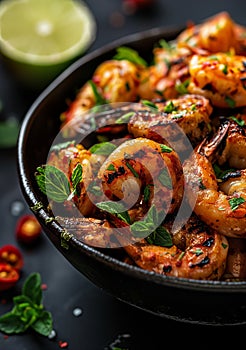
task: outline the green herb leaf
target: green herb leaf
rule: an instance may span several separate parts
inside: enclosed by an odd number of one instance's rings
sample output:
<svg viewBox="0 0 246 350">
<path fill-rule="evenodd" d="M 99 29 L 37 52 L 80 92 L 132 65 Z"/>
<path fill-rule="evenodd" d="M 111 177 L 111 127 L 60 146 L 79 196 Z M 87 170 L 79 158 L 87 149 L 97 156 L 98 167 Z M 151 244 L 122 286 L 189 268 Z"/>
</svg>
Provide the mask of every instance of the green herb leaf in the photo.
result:
<svg viewBox="0 0 246 350">
<path fill-rule="evenodd" d="M 198 182 L 199 180 L 199 189 L 204 190 L 206 189 L 206 187 L 203 183 L 201 178 L 199 178 Z"/>
<path fill-rule="evenodd" d="M 244 126 L 245 125 L 245 121 L 243 119 L 241 120 L 237 118 L 234 116 L 230 116 L 229 119 L 233 120 L 235 122 L 240 126 Z"/>
<path fill-rule="evenodd" d="M 147 202 L 149 201 L 151 193 L 151 191 L 150 187 L 154 185 L 146 185 L 144 189 L 144 194 L 143 192 L 144 197 L 144 201 Z"/>
<path fill-rule="evenodd" d="M 229 203 L 232 210 L 232 211 L 236 210 L 239 206 L 239 205 L 244 203 L 245 201 L 246 200 L 242 197 L 238 197 L 230 199 L 229 198 Z"/>
<path fill-rule="evenodd" d="M 168 105 L 165 105 L 164 110 L 164 112 L 168 113 L 172 113 L 172 112 L 177 110 L 177 107 L 172 103 L 174 102 L 170 101 L 166 104 Z"/>
<path fill-rule="evenodd" d="M 194 250 L 192 250 L 192 254 L 193 253 L 197 256 L 201 256 L 199 255 L 203 254 L 203 252 L 201 248 L 197 248 Z"/>
<path fill-rule="evenodd" d="M 52 317 L 50 313 L 46 311 L 41 303 L 42 299 L 41 280 L 39 273 L 31 273 L 25 281 L 22 288 L 22 294 L 18 295 L 13 298 L 14 304 L 13 309 L 9 312 L 5 314 L 0 317 L 0 331 L 1 331 L 7 334 L 14 334 L 22 333 L 30 327 L 40 334 L 47 336 L 51 332 L 52 328 Z"/>
<path fill-rule="evenodd" d="M 148 100 L 142 100 L 141 103 L 146 106 L 149 107 L 154 108 L 152 109 L 158 110 L 158 109 L 157 105 L 153 102 Z"/>
<path fill-rule="evenodd" d="M 15 313 L 10 312 L 5 314 L 0 317 L 0 331 L 1 331 L 7 334 L 11 334 L 15 333 L 16 334 L 22 333 L 29 327 L 21 320 L 20 316 L 13 314 Z"/>
<path fill-rule="evenodd" d="M 107 168 L 108 171 L 116 171 L 115 166 L 113 164 L 109 164 L 109 166 Z"/>
<path fill-rule="evenodd" d="M 71 177 L 71 180 L 73 188 L 73 194 L 77 194 L 75 195 L 80 196 L 80 189 L 79 185 L 82 180 L 83 170 L 82 165 L 79 163 L 78 163 L 73 170 Z"/>
<path fill-rule="evenodd" d="M 32 308 L 33 306 L 33 304 L 30 298 L 24 295 L 18 295 L 20 296 L 16 296 L 13 298 L 14 306 L 15 304 L 13 311 L 15 315 L 21 315 L 25 309 L 26 308 L 31 306 Z"/>
<path fill-rule="evenodd" d="M 214 60 L 218 61 L 218 57 L 215 55 L 212 55 L 208 56 L 209 61 L 210 60 Z"/>
<path fill-rule="evenodd" d="M 25 281 L 22 288 L 22 295 L 26 296 L 27 297 L 35 304 L 40 305 L 42 301 L 42 296 L 41 281 L 41 277 L 39 273 L 31 273 Z"/>
<path fill-rule="evenodd" d="M 144 238 L 149 235 L 152 231 L 152 225 L 149 225 L 145 222 L 147 221 L 135 221 L 131 226 L 131 231 L 134 236 L 134 237 L 143 238 Z"/>
<path fill-rule="evenodd" d="M 234 100 L 228 96 L 225 97 L 225 102 L 227 103 L 230 108 L 234 108 L 236 104 Z"/>
<path fill-rule="evenodd" d="M 162 226 L 158 226 L 155 231 L 150 234 L 146 239 L 149 244 L 157 245 L 159 246 L 166 247 L 170 247 L 173 245 L 172 238 L 171 234 L 169 233 L 167 229 Z"/>
<path fill-rule="evenodd" d="M 93 146 L 89 148 L 89 151 L 94 154 L 100 155 L 104 155 L 107 156 L 113 152 L 116 148 L 116 147 L 113 143 L 109 142 L 101 142 L 103 143 L 98 143 L 93 145 Z"/>
<path fill-rule="evenodd" d="M 228 73 L 228 66 L 226 65 L 224 65 L 222 71 L 226 76 Z"/>
<path fill-rule="evenodd" d="M 117 124 L 121 124 L 128 123 L 130 119 L 135 113 L 136 112 L 129 112 L 125 114 L 118 118 L 115 122 Z"/>
<path fill-rule="evenodd" d="M 130 217 L 123 204 L 121 203 L 109 201 L 110 202 L 101 202 L 96 204 L 97 207 L 102 210 L 107 211 L 107 212 L 115 215 L 122 220 L 127 223 L 130 224 Z"/>
<path fill-rule="evenodd" d="M 187 81 L 186 79 L 183 83 L 181 82 L 177 82 L 175 86 L 176 91 L 181 94 L 181 95 L 189 93 L 188 92 L 187 87 L 188 87 L 190 82 L 188 78 Z"/>
<path fill-rule="evenodd" d="M 234 169 L 228 169 L 224 170 L 220 168 L 218 164 L 214 163 L 213 165 L 213 169 L 215 173 L 217 179 L 222 179 L 222 181 L 224 177 L 228 174 L 236 170 Z"/>
<path fill-rule="evenodd" d="M 88 81 L 88 82 L 90 85 L 92 89 L 95 99 L 95 105 L 97 106 L 107 104 L 108 102 L 98 91 L 98 89 L 95 83 L 91 80 Z"/>
<path fill-rule="evenodd" d="M 126 166 L 127 166 L 134 176 L 134 177 L 139 178 L 139 175 L 135 170 L 132 165 L 128 162 L 126 162 Z"/>
<path fill-rule="evenodd" d="M 162 185 L 168 188 L 168 189 L 172 189 L 172 181 L 169 173 L 167 169 L 165 168 L 164 167 L 161 171 L 159 176 L 158 177 L 158 178 Z"/>
<path fill-rule="evenodd" d="M 133 63 L 147 67 L 148 64 L 147 63 L 138 53 L 138 52 L 128 47 L 123 46 L 116 48 L 117 53 L 116 54 L 113 58 L 117 60 L 127 60 Z"/>
<path fill-rule="evenodd" d="M 173 49 L 173 45 L 172 47 L 171 43 L 167 42 L 165 39 L 161 39 L 160 41 L 159 39 L 159 45 L 160 47 L 165 49 L 169 51 Z"/>
<path fill-rule="evenodd" d="M 160 145 L 161 151 L 163 153 L 170 153 L 174 150 L 173 149 L 163 144 Z"/>
<path fill-rule="evenodd" d="M 41 191 L 51 199 L 57 202 L 63 203 L 67 199 L 70 194 L 70 185 L 67 176 L 60 170 L 54 166 L 48 164 L 41 167 L 38 167 L 35 176 L 37 183 Z"/>
<path fill-rule="evenodd" d="M 156 208 L 155 205 L 152 205 L 143 220 L 134 222 L 131 226 L 131 231 L 132 233 L 135 237 L 144 238 L 151 234 L 152 232 L 156 230 L 156 228 L 160 225 L 162 213 L 158 213 Z"/>
<path fill-rule="evenodd" d="M 48 336 L 51 333 L 53 324 L 52 317 L 51 313 L 47 311 L 42 311 L 42 312 L 38 319 L 33 323 L 32 322 L 31 328 L 32 328 L 38 333 L 44 336 Z"/>
</svg>

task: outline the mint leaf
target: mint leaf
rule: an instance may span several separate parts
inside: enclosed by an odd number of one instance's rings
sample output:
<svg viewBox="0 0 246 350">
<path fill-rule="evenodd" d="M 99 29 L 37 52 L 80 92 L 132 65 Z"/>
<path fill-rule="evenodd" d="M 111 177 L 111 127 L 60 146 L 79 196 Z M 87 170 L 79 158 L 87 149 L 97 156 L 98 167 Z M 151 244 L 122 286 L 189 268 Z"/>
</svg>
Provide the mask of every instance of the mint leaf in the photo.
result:
<svg viewBox="0 0 246 350">
<path fill-rule="evenodd" d="M 23 287 L 22 288 L 22 294 L 27 297 L 35 304 L 40 305 L 42 300 L 42 299 L 41 278 L 39 273 L 31 273 L 24 283 Z"/>
<path fill-rule="evenodd" d="M 31 326 L 36 332 L 42 335 L 47 336 L 51 333 L 53 325 L 52 317 L 50 312 L 46 311 L 42 311 L 41 315 L 39 317 Z"/>
<path fill-rule="evenodd" d="M 88 83 L 89 83 L 91 87 L 95 98 L 95 102 L 96 106 L 98 106 L 103 105 L 108 103 L 106 99 L 104 99 L 104 98 L 99 92 L 95 83 L 91 80 L 89 80 Z"/>
<path fill-rule="evenodd" d="M 131 219 L 123 204 L 121 203 L 109 201 L 107 202 L 101 202 L 96 204 L 97 207 L 102 210 L 115 215 L 117 217 L 124 221 L 126 223 L 130 224 Z"/>
<path fill-rule="evenodd" d="M 98 143 L 93 145 L 93 146 L 89 148 L 89 151 L 98 155 L 103 155 L 107 156 L 113 152 L 116 148 L 116 147 L 113 143 L 109 142 L 101 142 L 103 143 Z"/>
<path fill-rule="evenodd" d="M 80 189 L 79 185 L 82 180 L 83 170 L 82 165 L 79 163 L 78 163 L 73 170 L 71 178 L 73 189 L 74 189 L 73 192 L 75 194 L 78 196 L 80 196 Z"/>
<path fill-rule="evenodd" d="M 164 247 L 170 247 L 173 245 L 172 238 L 171 234 L 169 233 L 167 229 L 166 229 L 162 226 L 160 226 L 146 238 L 147 242 L 150 244 L 156 245 Z"/>
<path fill-rule="evenodd" d="M 54 166 L 48 164 L 41 167 L 38 167 L 35 175 L 36 181 L 41 191 L 51 199 L 59 203 L 66 201 L 70 194 L 70 185 L 67 177 L 65 173 L 64 173 L 59 169 Z"/>
<path fill-rule="evenodd" d="M 9 312 L 5 314 L 0 317 L 0 331 L 1 331 L 7 334 L 14 334 L 22 333 L 30 327 L 38 333 L 48 337 L 52 329 L 52 316 L 50 312 L 46 311 L 41 303 L 42 299 L 41 278 L 39 273 L 31 273 L 25 281 L 22 288 L 22 294 L 14 297 L 13 299 L 14 305 L 13 309 Z"/>
<path fill-rule="evenodd" d="M 158 178 L 162 185 L 168 188 L 168 189 L 172 189 L 172 181 L 168 171 L 166 168 L 163 168 L 160 173 Z"/>
<path fill-rule="evenodd" d="M 137 51 L 125 46 L 121 46 L 116 49 L 117 53 L 116 54 L 113 58 L 117 60 L 127 60 L 135 64 L 147 67 L 148 65 L 146 61 L 141 57 Z"/>
<path fill-rule="evenodd" d="M 20 316 L 13 314 L 15 313 L 10 312 L 5 314 L 0 317 L 0 331 L 1 331 L 7 334 L 11 334 L 14 333 L 19 334 L 17 333 L 22 333 L 26 330 L 28 326 L 24 323 L 22 321 L 20 317 Z"/>
<path fill-rule="evenodd" d="M 21 316 L 26 308 L 29 307 L 33 307 L 33 304 L 30 298 L 24 295 L 18 295 L 20 296 L 15 296 L 13 299 L 14 305 L 15 305 L 12 311 L 15 315 L 17 315 Z"/>
</svg>

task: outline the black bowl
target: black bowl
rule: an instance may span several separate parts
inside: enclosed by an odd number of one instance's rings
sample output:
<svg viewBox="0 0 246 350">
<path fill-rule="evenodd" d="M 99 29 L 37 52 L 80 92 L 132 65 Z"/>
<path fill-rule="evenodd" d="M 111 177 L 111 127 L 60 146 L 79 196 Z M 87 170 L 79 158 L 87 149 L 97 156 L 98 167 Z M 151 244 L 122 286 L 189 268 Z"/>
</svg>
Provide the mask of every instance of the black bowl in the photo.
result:
<svg viewBox="0 0 246 350">
<path fill-rule="evenodd" d="M 62 226 L 51 218 L 46 206 L 46 200 L 36 185 L 34 174 L 37 167 L 46 162 L 49 149 L 60 128 L 60 113 L 66 109 L 66 100 L 73 97 L 75 93 L 91 76 L 97 66 L 102 62 L 113 57 L 116 48 L 125 45 L 137 50 L 147 61 L 151 56 L 154 45 L 163 37 L 167 40 L 174 39 L 182 28 L 158 28 L 125 37 L 91 53 L 78 60 L 61 74 L 37 99 L 30 108 L 23 121 L 18 140 L 18 169 L 20 185 L 27 203 L 41 224 L 47 236 L 72 265 L 96 285 L 115 297 L 136 307 L 159 316 L 175 320 L 206 325 L 237 325 L 246 323 L 246 282 L 235 282 L 192 280 L 158 275 L 127 264 L 110 255 L 108 250 L 103 251 L 86 245 L 74 238 L 66 237 Z"/>
</svg>

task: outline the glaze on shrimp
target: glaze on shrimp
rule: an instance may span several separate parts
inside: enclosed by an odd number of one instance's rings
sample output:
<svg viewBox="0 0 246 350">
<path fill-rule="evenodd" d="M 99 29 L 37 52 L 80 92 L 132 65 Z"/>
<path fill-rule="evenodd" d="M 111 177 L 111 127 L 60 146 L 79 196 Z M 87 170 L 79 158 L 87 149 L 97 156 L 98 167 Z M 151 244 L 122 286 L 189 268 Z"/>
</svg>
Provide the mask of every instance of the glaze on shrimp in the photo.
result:
<svg viewBox="0 0 246 350">
<path fill-rule="evenodd" d="M 244 107 L 246 104 L 246 90 L 245 86 L 246 74 L 246 57 L 232 54 L 218 52 L 215 54 L 210 56 L 194 55 L 191 59 L 189 64 L 190 80 L 187 90 L 192 94 L 199 94 L 209 99 L 213 106 L 227 108 Z"/>
<path fill-rule="evenodd" d="M 210 131 L 211 116 L 213 109 L 208 99 L 198 95 L 184 95 L 177 98 L 162 102 L 156 101 L 154 104 L 156 110 L 155 114 L 152 109 L 151 113 L 145 112 L 137 112 L 131 117 L 128 123 L 128 131 L 135 137 L 145 137 L 160 142 L 169 142 L 176 152 L 184 152 L 192 146 L 196 145 L 206 137 Z"/>
<path fill-rule="evenodd" d="M 112 200 L 116 199 L 124 200 L 126 203 L 135 199 L 136 203 L 141 201 L 143 212 L 149 209 L 150 203 L 154 203 L 158 210 L 166 214 L 174 213 L 181 203 L 184 187 L 182 167 L 179 157 L 176 152 L 171 148 L 148 139 L 144 138 L 137 138 L 123 142 L 115 151 L 113 151 L 109 156 L 99 170 L 98 176 L 102 181 L 103 190 L 107 197 Z M 144 196 L 144 191 L 149 188 L 149 193 L 148 197 Z"/>
<path fill-rule="evenodd" d="M 212 139 L 203 141 L 196 149 L 189 159 L 185 161 L 184 168 L 185 180 L 189 189 L 188 194 L 190 204 L 199 218 L 221 234 L 230 237 L 246 238 L 246 169 L 243 169 L 245 162 L 246 138 L 244 130 L 234 122 L 226 121 Z M 237 148 L 232 139 L 239 140 L 244 146 L 241 151 L 243 157 L 239 158 L 230 151 Z M 224 166 L 227 174 L 218 179 L 215 170 L 215 166 L 217 159 L 220 166 Z M 230 169 L 231 165 L 237 165 L 237 169 Z"/>
</svg>

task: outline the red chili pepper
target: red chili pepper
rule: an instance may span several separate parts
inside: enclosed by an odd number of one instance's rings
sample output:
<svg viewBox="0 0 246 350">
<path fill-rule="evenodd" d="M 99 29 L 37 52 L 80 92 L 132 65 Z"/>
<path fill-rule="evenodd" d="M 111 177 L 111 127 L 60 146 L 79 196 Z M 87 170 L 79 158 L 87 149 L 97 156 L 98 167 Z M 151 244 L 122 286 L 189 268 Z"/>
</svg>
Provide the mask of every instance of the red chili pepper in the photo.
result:
<svg viewBox="0 0 246 350">
<path fill-rule="evenodd" d="M 2 291 L 7 290 L 11 288 L 16 284 L 20 277 L 20 276 L 19 272 L 10 265 L 5 263 L 0 263 L 0 291 Z"/>
<path fill-rule="evenodd" d="M 18 221 L 16 227 L 16 238 L 22 242 L 27 244 L 32 243 L 37 240 L 37 239 L 41 234 L 42 230 L 41 226 L 38 221 L 34 215 L 23 215 Z"/>
<path fill-rule="evenodd" d="M 22 254 L 18 248 L 14 246 L 9 244 L 10 245 L 5 245 L 0 248 L 0 263 L 5 263 L 9 265 L 13 268 L 19 271 L 23 266 L 24 263 Z"/>
</svg>

